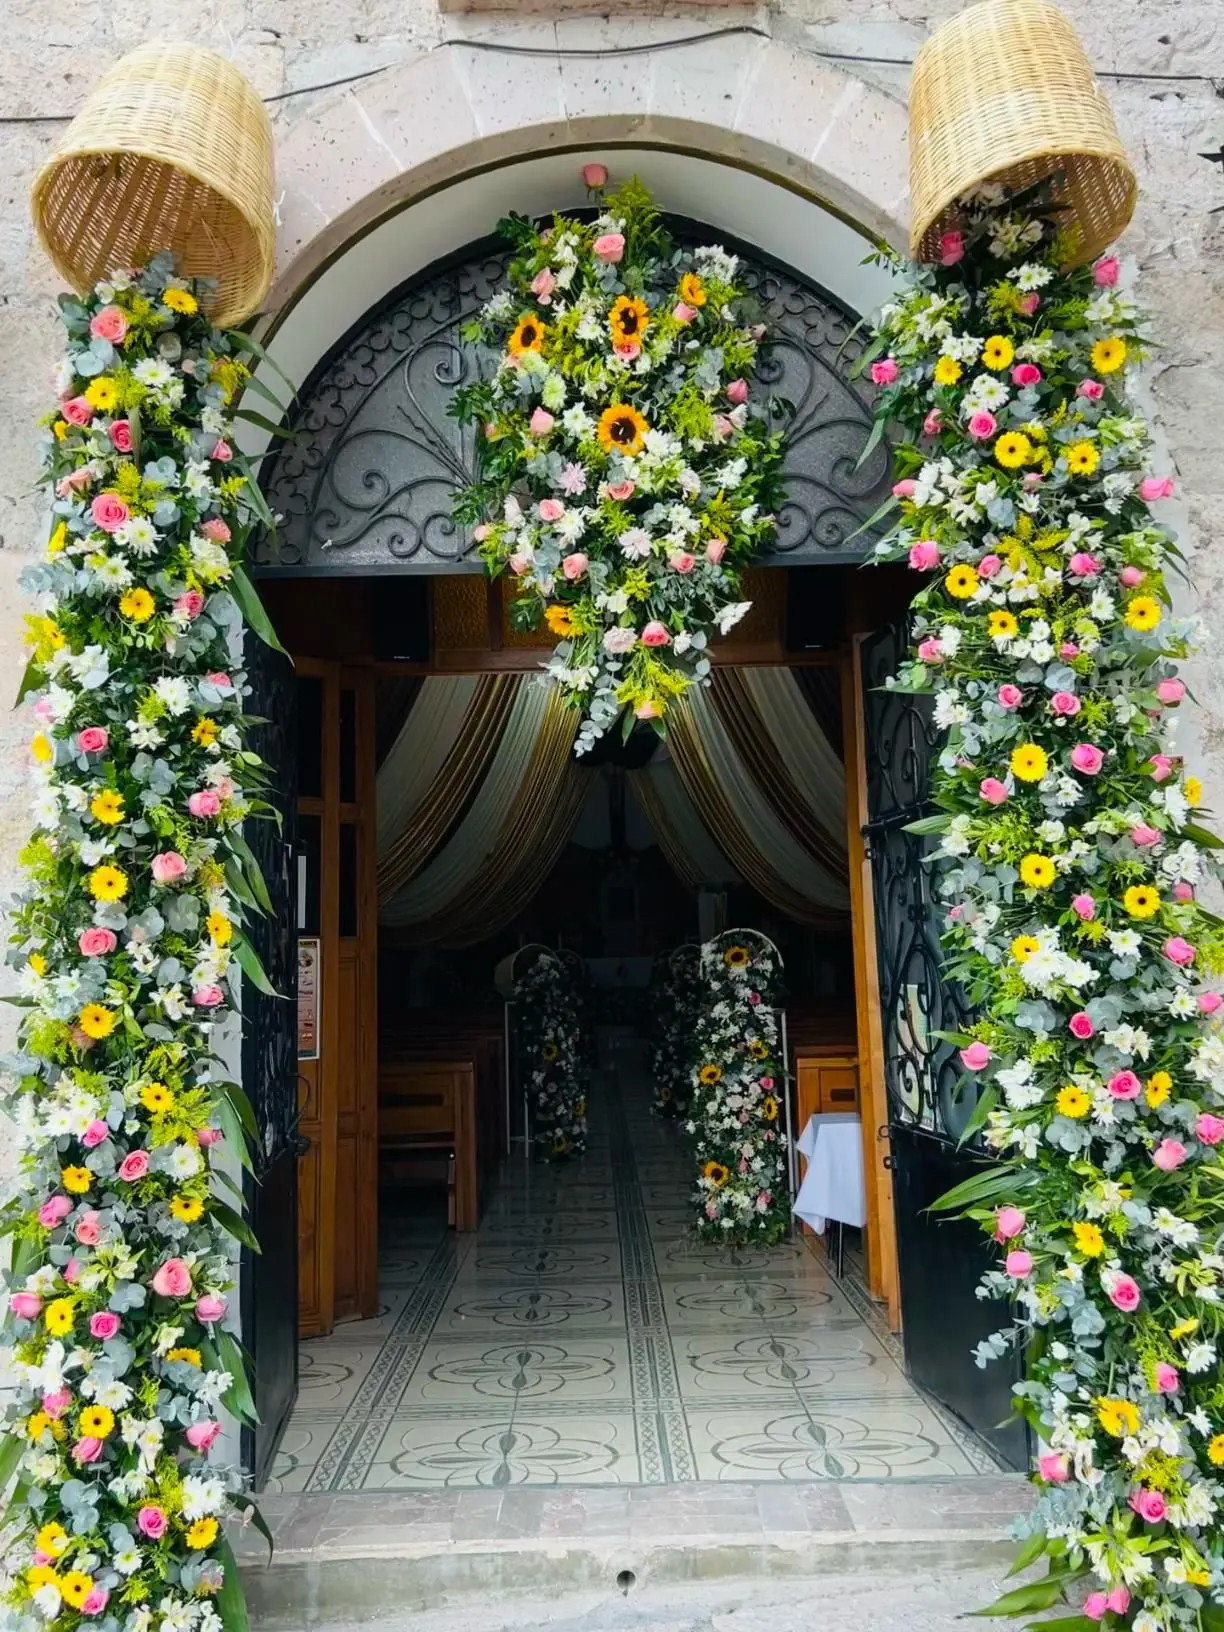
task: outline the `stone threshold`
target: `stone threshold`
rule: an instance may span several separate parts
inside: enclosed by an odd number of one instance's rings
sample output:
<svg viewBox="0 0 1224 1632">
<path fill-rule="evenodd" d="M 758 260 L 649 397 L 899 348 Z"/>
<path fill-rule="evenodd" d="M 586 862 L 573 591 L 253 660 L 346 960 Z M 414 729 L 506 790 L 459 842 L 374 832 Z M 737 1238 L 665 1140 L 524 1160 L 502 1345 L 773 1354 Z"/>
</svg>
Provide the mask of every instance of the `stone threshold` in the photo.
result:
<svg viewBox="0 0 1224 1632">
<path fill-rule="evenodd" d="M 272 1563 L 257 1532 L 237 1538 L 253 1625 L 263 1632 L 300 1632 L 335 1624 L 371 1624 L 452 1604 L 467 1597 L 523 1593 L 555 1595 L 635 1584 L 889 1574 L 1003 1566 L 1011 1554 L 1011 1525 L 1031 1504 L 1031 1486 L 1019 1475 L 948 1479 L 608 1487 L 532 1488 L 266 1498 L 260 1505 L 277 1541 Z"/>
</svg>

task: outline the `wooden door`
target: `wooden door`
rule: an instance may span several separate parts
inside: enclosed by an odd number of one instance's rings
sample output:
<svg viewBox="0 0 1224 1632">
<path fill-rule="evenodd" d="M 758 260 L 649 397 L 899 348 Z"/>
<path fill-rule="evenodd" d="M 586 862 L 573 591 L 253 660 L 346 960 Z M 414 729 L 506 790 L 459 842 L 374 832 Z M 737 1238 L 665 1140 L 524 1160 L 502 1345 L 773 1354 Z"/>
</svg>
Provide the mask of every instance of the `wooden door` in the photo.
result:
<svg viewBox="0 0 1224 1632">
<path fill-rule="evenodd" d="M 299 1330 L 303 1337 L 329 1332 L 336 1320 L 373 1315 L 377 1306 L 377 995 L 377 925 L 374 770 L 374 694 L 372 674 L 332 662 L 301 657 L 297 659 L 299 738 L 298 840 L 300 946 L 315 987 L 314 1001 L 308 1003 L 310 980 L 304 978 L 299 1062 L 300 1130 L 306 1144 L 299 1169 Z"/>
</svg>

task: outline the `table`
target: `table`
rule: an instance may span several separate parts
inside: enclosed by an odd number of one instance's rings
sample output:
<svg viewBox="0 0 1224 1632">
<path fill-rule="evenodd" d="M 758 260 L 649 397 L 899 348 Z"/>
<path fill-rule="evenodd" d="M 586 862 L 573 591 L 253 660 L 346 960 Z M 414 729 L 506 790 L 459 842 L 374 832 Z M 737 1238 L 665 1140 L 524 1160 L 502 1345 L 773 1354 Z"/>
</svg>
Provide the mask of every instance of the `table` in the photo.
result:
<svg viewBox="0 0 1224 1632">
<path fill-rule="evenodd" d="M 858 1114 L 837 1112 L 811 1115 L 795 1146 L 807 1160 L 807 1169 L 793 1206 L 794 1214 L 822 1236 L 830 1219 L 839 1224 L 836 1268 L 838 1276 L 842 1273 L 844 1257 L 844 1224 L 861 1227 L 867 1222 L 861 1124 Z"/>
</svg>

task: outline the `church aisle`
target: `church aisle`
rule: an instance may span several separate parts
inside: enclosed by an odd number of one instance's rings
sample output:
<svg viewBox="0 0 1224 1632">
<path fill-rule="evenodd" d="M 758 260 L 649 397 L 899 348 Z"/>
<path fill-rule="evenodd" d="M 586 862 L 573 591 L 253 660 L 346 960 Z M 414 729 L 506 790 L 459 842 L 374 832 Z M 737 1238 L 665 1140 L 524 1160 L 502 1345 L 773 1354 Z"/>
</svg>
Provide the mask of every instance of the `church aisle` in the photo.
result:
<svg viewBox="0 0 1224 1632">
<path fill-rule="evenodd" d="M 989 1453 L 907 1382 L 897 1347 L 856 1285 L 838 1284 L 800 1240 L 740 1251 L 700 1242 L 691 1234 L 690 1165 L 679 1130 L 651 1115 L 643 1045 L 629 1031 L 600 1032 L 601 1068 L 592 1094 L 590 1149 L 577 1162 L 550 1167 L 510 1159 L 478 1234 L 456 1237 L 437 1220 L 383 1219 L 380 1315 L 301 1345 L 301 1391 L 268 1486 L 274 1492 L 391 1491 L 545 1486 L 947 1477 L 996 1470 Z"/>
</svg>

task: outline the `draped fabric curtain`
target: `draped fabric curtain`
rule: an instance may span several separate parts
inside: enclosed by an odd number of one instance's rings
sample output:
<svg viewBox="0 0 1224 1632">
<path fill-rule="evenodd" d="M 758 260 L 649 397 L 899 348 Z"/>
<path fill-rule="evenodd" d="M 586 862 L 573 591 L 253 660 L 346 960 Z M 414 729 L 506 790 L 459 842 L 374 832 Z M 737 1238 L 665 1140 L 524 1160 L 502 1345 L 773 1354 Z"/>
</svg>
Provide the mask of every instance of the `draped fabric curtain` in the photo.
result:
<svg viewBox="0 0 1224 1632">
<path fill-rule="evenodd" d="M 471 676 L 426 677 L 404 725 L 379 768 L 376 783 L 377 815 L 377 839 L 380 867 L 385 853 L 406 827 L 415 809 L 443 766 L 463 725 L 464 718 L 479 689 L 491 682 Z"/>
<path fill-rule="evenodd" d="M 668 754 L 657 755 L 645 768 L 628 773 L 629 790 L 638 801 L 669 865 L 678 878 L 691 889 L 725 886 L 736 881 L 736 872 L 713 839 L 688 794 Z"/>
<path fill-rule="evenodd" d="M 702 819 L 741 876 L 766 899 L 795 920 L 815 926 L 838 923 L 850 909 L 847 885 L 800 843 L 762 791 L 734 748 L 732 740 L 707 695 L 695 688 L 669 716 L 669 745 L 677 770 Z"/>
</svg>

